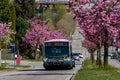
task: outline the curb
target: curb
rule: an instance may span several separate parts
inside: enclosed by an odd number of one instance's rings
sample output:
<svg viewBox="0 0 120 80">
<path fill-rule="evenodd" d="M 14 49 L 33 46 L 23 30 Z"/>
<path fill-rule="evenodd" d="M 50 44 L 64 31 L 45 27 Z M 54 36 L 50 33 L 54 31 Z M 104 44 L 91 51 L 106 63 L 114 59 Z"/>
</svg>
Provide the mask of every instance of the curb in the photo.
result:
<svg viewBox="0 0 120 80">
<path fill-rule="evenodd" d="M 73 75 L 75 74 L 71 75 L 64 80 L 73 80 Z"/>
<path fill-rule="evenodd" d="M 74 80 L 74 74 L 73 74 L 69 80 Z"/>
<path fill-rule="evenodd" d="M 74 80 L 74 77 L 75 73 L 71 74 L 73 75 L 68 75 L 70 76 L 65 79 L 66 80 Z"/>
</svg>

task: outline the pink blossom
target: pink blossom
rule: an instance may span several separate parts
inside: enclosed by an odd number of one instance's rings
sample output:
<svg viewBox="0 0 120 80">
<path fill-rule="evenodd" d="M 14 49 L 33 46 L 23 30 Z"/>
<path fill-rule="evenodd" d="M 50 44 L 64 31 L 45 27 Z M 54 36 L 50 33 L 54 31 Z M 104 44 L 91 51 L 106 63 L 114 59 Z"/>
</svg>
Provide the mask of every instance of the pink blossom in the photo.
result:
<svg viewBox="0 0 120 80">
<path fill-rule="evenodd" d="M 82 35 L 84 35 L 85 39 L 90 40 L 88 41 L 92 42 L 96 44 L 100 44 L 99 43 L 102 45 L 103 45 L 106 39 L 106 35 L 105 37 L 106 32 L 108 32 L 108 38 L 110 41 L 111 37 L 112 39 L 116 39 L 118 36 L 119 38 L 118 33 L 120 30 L 119 26 L 120 20 L 120 7 L 117 6 L 119 2 L 119 0 L 99 0 L 95 2 L 90 3 L 90 1 L 88 0 L 81 0 L 77 2 L 73 1 L 72 1 L 70 9 L 74 14 L 75 15 L 73 19 L 77 21 L 79 26 L 82 30 Z M 89 3 L 92 4 L 89 8 L 85 8 L 87 3 L 88 5 Z M 76 8 L 78 9 L 73 9 Z M 109 41 L 107 42 L 109 43 Z"/>
<path fill-rule="evenodd" d="M 41 20 L 41 19 L 34 18 L 27 21 L 30 23 L 31 27 L 31 28 L 27 30 L 27 32 L 23 38 L 22 36 L 22 40 L 27 44 L 30 44 L 31 46 L 37 48 L 35 47 L 43 45 L 44 41 L 51 39 L 59 39 L 57 38 L 69 39 L 69 37 L 65 35 L 61 34 L 60 30 L 56 30 L 50 31 L 49 26 L 45 23 L 46 22 Z"/>
<path fill-rule="evenodd" d="M 9 29 L 12 23 L 7 23 L 9 24 L 5 23 L 0 23 L 0 37 L 1 39 L 3 35 L 4 36 L 6 33 L 11 34 L 15 34 L 15 32 Z"/>
</svg>

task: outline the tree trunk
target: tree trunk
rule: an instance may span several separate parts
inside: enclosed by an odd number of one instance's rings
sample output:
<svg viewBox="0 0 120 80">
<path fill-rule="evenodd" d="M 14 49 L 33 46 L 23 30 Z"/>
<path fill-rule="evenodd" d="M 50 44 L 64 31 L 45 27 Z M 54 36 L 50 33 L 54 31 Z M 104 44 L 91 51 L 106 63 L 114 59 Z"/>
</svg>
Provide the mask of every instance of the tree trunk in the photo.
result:
<svg viewBox="0 0 120 80">
<path fill-rule="evenodd" d="M 106 28 L 105 30 L 105 36 L 104 49 L 104 67 L 107 67 L 108 65 L 108 32 Z"/>
<path fill-rule="evenodd" d="M 35 59 L 36 59 L 36 49 L 35 49 L 31 51 L 32 53 L 32 58 Z"/>
<path fill-rule="evenodd" d="M 99 65 L 100 68 L 102 66 L 101 57 L 101 52 L 99 47 L 97 50 L 97 59 L 96 64 Z"/>
<path fill-rule="evenodd" d="M 97 54 L 96 65 L 99 65 L 99 59 L 98 56 L 99 58 L 98 54 L 99 56 L 98 50 L 97 48 Z"/>
<path fill-rule="evenodd" d="M 104 67 L 108 66 L 108 46 L 107 45 L 109 44 L 105 43 L 104 46 Z"/>
<path fill-rule="evenodd" d="M 94 53 L 91 53 L 91 55 L 92 65 L 94 62 Z"/>
<path fill-rule="evenodd" d="M 40 46 L 39 49 L 40 50 L 39 54 L 39 58 L 41 58 L 41 57 L 43 53 L 42 54 L 43 50 L 42 52 L 42 46 Z"/>
<path fill-rule="evenodd" d="M 101 57 L 101 51 L 99 46 L 98 53 L 98 64 L 100 68 L 102 66 Z"/>
</svg>

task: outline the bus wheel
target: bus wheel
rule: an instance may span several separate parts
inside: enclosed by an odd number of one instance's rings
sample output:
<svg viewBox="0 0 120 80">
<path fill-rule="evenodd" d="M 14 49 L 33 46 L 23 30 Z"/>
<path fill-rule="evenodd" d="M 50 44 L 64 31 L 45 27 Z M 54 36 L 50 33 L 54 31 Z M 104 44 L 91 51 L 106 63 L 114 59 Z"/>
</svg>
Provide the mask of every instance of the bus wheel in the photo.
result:
<svg viewBox="0 0 120 80">
<path fill-rule="evenodd" d="M 71 63 L 69 69 L 73 69 L 73 65 Z"/>
<path fill-rule="evenodd" d="M 46 71 L 47 70 L 50 70 L 52 68 L 48 67 L 44 67 Z"/>
<path fill-rule="evenodd" d="M 47 67 L 46 69 L 45 67 L 45 70 L 49 70 L 51 69 Z"/>
</svg>

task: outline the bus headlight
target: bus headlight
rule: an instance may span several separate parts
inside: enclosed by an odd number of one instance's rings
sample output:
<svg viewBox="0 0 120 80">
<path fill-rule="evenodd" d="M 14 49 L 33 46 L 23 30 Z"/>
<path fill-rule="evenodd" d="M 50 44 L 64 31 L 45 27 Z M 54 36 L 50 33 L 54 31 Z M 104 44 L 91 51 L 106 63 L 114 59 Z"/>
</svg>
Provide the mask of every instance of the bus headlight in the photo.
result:
<svg viewBox="0 0 120 80">
<path fill-rule="evenodd" d="M 47 61 L 47 58 L 43 58 L 43 61 Z"/>
<path fill-rule="evenodd" d="M 64 58 L 64 60 L 70 60 L 70 58 Z"/>
</svg>

